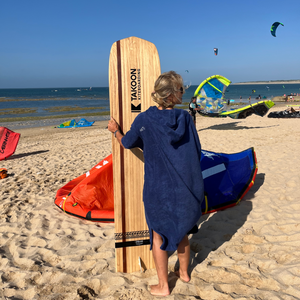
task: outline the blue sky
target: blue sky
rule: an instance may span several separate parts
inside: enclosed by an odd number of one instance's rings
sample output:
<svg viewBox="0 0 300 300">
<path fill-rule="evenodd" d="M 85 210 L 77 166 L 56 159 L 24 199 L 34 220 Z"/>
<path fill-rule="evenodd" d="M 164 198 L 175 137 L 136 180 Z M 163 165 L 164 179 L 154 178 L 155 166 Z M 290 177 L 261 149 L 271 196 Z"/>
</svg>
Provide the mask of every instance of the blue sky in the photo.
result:
<svg viewBox="0 0 300 300">
<path fill-rule="evenodd" d="M 265 80 L 300 79 L 300 0 L 294 0 L 256 0 L 248 1 L 240 0 L 216 1 L 192 0 L 176 1 L 162 0 L 140 1 L 110 0 L 105 1 L 99 0 L 2 0 L 0 6 L 0 88 L 80 87 L 101 87 L 108 86 L 108 65 L 110 49 L 114 42 L 127 37 L 134 36 L 150 41 L 156 45 L 160 58 L 162 72 L 174 70 L 182 74 L 186 80 L 196 85 L 211 75 L 218 74 L 225 76 L 233 82 Z M 276 21 L 283 23 L 285 27 L 278 27 L 276 39 L 270 35 L 271 24 Z M 214 56 L 213 47 L 219 48 L 219 55 Z"/>
</svg>

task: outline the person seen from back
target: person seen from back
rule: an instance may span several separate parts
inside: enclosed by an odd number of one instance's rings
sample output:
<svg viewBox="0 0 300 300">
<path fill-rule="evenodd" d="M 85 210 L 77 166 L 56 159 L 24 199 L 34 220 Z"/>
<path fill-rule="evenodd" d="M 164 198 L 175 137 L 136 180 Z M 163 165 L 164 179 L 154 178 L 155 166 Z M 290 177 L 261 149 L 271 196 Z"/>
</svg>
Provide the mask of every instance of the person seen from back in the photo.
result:
<svg viewBox="0 0 300 300">
<path fill-rule="evenodd" d="M 144 158 L 144 178 L 143 199 L 146 219 L 150 234 L 150 243 L 158 277 L 158 284 L 150 286 L 150 293 L 155 296 L 166 296 L 170 294 L 168 282 L 168 251 L 177 251 L 179 263 L 179 269 L 176 274 L 182 282 L 190 282 L 190 276 L 188 270 L 190 259 L 190 248 L 188 234 L 198 232 L 197 223 L 201 215 L 201 205 L 204 195 L 204 186 L 200 164 L 201 154 L 201 147 L 198 135 L 192 119 L 187 111 L 175 108 L 175 104 L 181 104 L 184 87 L 182 77 L 173 71 L 169 71 L 159 76 L 154 85 L 154 90 L 151 94 L 152 99 L 159 106 L 152 106 L 137 116 L 131 126 L 130 130 L 124 135 L 118 123 L 112 117 L 108 124 L 108 130 L 113 133 L 115 137 L 124 148 L 128 149 L 139 147 L 143 150 Z"/>
</svg>

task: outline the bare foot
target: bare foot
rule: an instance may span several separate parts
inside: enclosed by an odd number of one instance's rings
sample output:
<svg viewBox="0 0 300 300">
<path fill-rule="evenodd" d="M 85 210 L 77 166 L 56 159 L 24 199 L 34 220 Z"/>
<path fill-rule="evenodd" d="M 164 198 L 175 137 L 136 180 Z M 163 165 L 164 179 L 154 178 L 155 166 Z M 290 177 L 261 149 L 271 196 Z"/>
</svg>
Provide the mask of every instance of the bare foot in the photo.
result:
<svg viewBox="0 0 300 300">
<path fill-rule="evenodd" d="M 166 296 L 170 295 L 169 287 L 168 286 L 164 288 L 165 287 L 161 287 L 158 285 L 150 285 L 150 291 L 151 295 L 156 296 Z"/>
<path fill-rule="evenodd" d="M 190 281 L 190 278 L 188 274 L 182 275 L 181 276 L 180 271 L 176 271 L 175 273 L 178 278 L 179 276 L 179 278 L 182 282 L 187 283 Z"/>
</svg>

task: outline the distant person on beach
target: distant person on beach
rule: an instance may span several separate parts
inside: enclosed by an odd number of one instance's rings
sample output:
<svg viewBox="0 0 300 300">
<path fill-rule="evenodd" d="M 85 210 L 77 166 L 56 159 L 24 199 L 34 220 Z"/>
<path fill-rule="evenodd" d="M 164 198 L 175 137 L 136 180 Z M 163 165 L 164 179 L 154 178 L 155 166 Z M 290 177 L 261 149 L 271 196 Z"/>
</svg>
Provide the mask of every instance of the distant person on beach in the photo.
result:
<svg viewBox="0 0 300 300">
<path fill-rule="evenodd" d="M 168 251 L 177 251 L 179 263 L 179 269 L 176 273 L 180 280 L 187 283 L 191 279 L 188 270 L 190 255 L 190 248 L 188 234 L 197 232 L 198 228 L 196 224 L 201 215 L 201 205 L 204 195 L 204 187 L 200 165 L 201 147 L 196 129 L 188 112 L 184 110 L 173 108 L 177 104 L 181 104 L 184 87 L 182 77 L 173 71 L 169 71 L 159 76 L 155 83 L 154 90 L 151 94 L 153 100 L 158 106 L 153 106 L 138 115 L 133 122 L 129 131 L 124 135 L 118 123 L 112 117 L 108 124 L 108 130 L 114 134 L 120 144 L 127 149 L 138 147 L 142 148 L 144 156 L 144 182 L 143 197 L 146 219 L 150 234 L 150 243 L 158 277 L 158 284 L 150 286 L 150 293 L 155 296 L 166 296 L 170 294 L 168 283 Z"/>
<path fill-rule="evenodd" d="M 189 105 L 189 112 L 192 117 L 193 120 L 196 127 L 196 112 L 201 109 L 197 106 L 196 100 L 197 98 L 196 97 L 192 97 L 190 102 Z"/>
<path fill-rule="evenodd" d="M 293 113 L 299 112 L 300 110 L 300 108 L 296 108 L 290 107 L 285 110 L 285 111 Z"/>
<path fill-rule="evenodd" d="M 249 105 L 251 105 L 251 96 L 249 96 L 248 101 L 249 101 Z"/>
</svg>

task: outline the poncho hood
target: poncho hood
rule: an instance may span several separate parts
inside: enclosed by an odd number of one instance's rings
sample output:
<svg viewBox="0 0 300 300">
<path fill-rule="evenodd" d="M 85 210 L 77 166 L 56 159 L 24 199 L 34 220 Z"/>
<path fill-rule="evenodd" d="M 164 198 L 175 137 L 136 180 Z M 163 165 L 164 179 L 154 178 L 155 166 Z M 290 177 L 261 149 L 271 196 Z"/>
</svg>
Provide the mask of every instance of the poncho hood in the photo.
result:
<svg viewBox="0 0 300 300">
<path fill-rule="evenodd" d="M 163 110 L 159 110 L 155 105 L 147 110 L 147 116 L 151 121 L 155 130 L 159 131 L 159 133 L 165 135 L 171 145 L 172 144 L 179 142 L 184 136 L 186 129 L 187 124 L 185 120 L 184 111 L 181 109 Z"/>
</svg>

